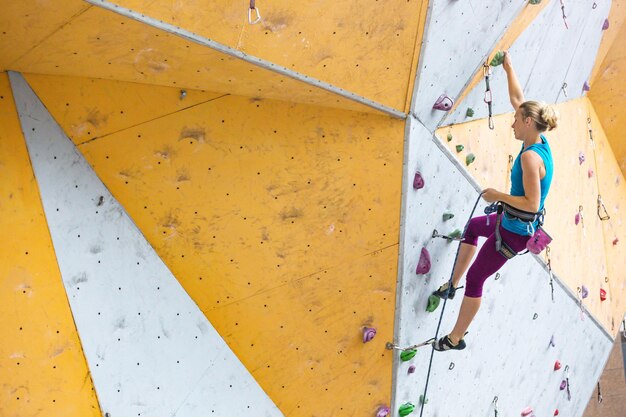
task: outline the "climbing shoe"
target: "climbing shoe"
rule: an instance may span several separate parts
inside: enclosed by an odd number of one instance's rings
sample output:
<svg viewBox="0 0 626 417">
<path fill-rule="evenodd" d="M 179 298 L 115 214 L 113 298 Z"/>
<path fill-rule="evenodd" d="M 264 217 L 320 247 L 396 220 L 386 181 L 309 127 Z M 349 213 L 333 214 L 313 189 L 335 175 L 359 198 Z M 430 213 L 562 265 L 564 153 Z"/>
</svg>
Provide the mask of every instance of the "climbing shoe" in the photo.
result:
<svg viewBox="0 0 626 417">
<path fill-rule="evenodd" d="M 442 299 L 450 299 L 450 300 L 454 299 L 455 293 L 457 289 L 464 288 L 462 287 L 457 287 L 459 288 L 451 287 L 449 289 L 449 282 L 447 282 L 440 286 L 438 290 L 434 291 L 433 294 L 434 295 Z"/>
<path fill-rule="evenodd" d="M 434 349 L 438 351 L 457 350 L 462 350 L 466 348 L 466 344 L 462 338 L 457 345 L 453 345 L 451 340 L 447 335 L 434 342 Z"/>
</svg>

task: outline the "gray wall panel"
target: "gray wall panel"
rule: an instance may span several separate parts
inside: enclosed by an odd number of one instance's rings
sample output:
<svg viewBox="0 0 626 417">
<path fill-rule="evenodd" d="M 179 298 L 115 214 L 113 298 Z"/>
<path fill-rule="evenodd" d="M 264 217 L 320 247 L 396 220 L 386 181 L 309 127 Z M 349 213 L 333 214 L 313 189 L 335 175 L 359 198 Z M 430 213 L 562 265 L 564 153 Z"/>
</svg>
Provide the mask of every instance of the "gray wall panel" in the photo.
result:
<svg viewBox="0 0 626 417">
<path fill-rule="evenodd" d="M 499 280 L 492 277 L 486 282 L 482 306 L 466 337 L 468 348 L 462 351 L 435 352 L 427 397 L 429 401 L 423 414 L 438 417 L 463 415 L 494 416 L 492 402 L 497 395 L 500 415 L 519 415 L 524 408 L 532 406 L 537 416 L 551 416 L 557 408 L 562 416 L 581 416 L 612 346 L 612 339 L 587 312 L 582 313 L 574 295 L 555 277 L 555 302 L 551 300 L 549 277 L 543 264 L 529 254 L 510 260 L 501 270 Z M 434 314 L 425 311 L 428 295 L 449 278 L 458 244 L 430 238 L 432 231 L 449 232 L 456 228 L 462 229 L 478 194 L 477 187 L 466 171 L 423 125 L 413 118 L 408 121 L 405 169 L 399 287 L 397 291 L 396 344 L 407 346 L 424 341 L 434 336 L 443 302 Z M 419 348 L 417 355 L 410 362 L 400 362 L 397 352 L 394 361 L 394 386 L 393 409 L 408 401 L 418 405 L 424 387 L 432 347 Z M 459 311 L 463 289 L 455 299 L 448 302 L 439 336 L 451 331 Z M 416 275 L 415 269 L 422 246 L 427 247 L 431 254 L 432 268 L 427 275 Z M 570 366 L 569 375 L 572 397 L 568 402 L 566 392 L 559 389 L 566 365 Z M 414 191 L 411 184 L 416 170 L 420 170 L 425 180 L 425 188 Z M 444 223 L 441 214 L 449 209 L 456 217 Z M 481 215 L 486 203 L 480 202 L 475 215 Z M 561 361 L 562 370 L 553 371 L 555 360 Z M 407 370 L 411 364 L 416 365 L 416 372 L 408 375 Z M 556 347 L 550 347 L 549 342 L 554 335 Z"/>
</svg>

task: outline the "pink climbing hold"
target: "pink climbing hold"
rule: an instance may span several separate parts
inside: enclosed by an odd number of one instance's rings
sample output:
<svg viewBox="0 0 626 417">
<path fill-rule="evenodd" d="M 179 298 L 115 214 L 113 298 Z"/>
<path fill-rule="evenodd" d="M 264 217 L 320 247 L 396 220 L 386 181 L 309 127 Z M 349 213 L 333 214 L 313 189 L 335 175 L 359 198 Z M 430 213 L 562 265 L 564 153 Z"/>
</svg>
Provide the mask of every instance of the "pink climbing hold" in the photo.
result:
<svg viewBox="0 0 626 417">
<path fill-rule="evenodd" d="M 366 343 L 370 341 L 375 337 L 376 333 L 376 329 L 374 328 L 365 327 L 363 330 L 363 343 Z"/>
<path fill-rule="evenodd" d="M 582 165 L 585 161 L 585 156 L 583 152 L 581 151 L 579 154 L 579 164 Z"/>
<path fill-rule="evenodd" d="M 605 290 L 601 288 L 600 291 L 600 297 L 601 301 L 605 301 L 606 299 L 606 295 L 607 295 Z"/>
<path fill-rule="evenodd" d="M 522 409 L 521 415 L 523 416 L 527 416 L 533 413 L 533 411 L 532 407 L 528 407 L 523 410 Z"/>
<path fill-rule="evenodd" d="M 408 369 L 407 373 L 410 374 L 414 373 L 416 369 L 416 366 L 415 365 L 411 365 Z"/>
<path fill-rule="evenodd" d="M 594 172 L 593 169 L 589 168 L 588 173 L 588 178 L 592 178 L 594 176 Z"/>
<path fill-rule="evenodd" d="M 559 411 L 557 408 L 554 413 L 554 416 L 558 416 L 559 415 Z"/>
<path fill-rule="evenodd" d="M 603 23 L 602 30 L 606 30 L 608 29 L 610 24 L 609 25 L 609 21 L 607 17 Z"/>
<path fill-rule="evenodd" d="M 577 213 L 575 216 L 575 225 L 578 225 L 580 222 L 580 213 Z"/>
<path fill-rule="evenodd" d="M 560 390 L 564 390 L 567 386 L 567 384 L 566 380 L 563 380 L 560 385 Z"/>
<path fill-rule="evenodd" d="M 425 184 L 424 181 L 423 177 L 422 177 L 420 172 L 419 171 L 415 173 L 415 175 L 413 183 L 413 188 L 416 190 L 423 188 Z"/>
<path fill-rule="evenodd" d="M 386 406 L 381 406 L 378 410 L 376 416 L 377 417 L 386 417 L 390 415 L 390 408 Z"/>
<path fill-rule="evenodd" d="M 444 94 L 442 94 L 437 100 L 433 106 L 433 109 L 438 110 L 445 111 L 449 111 L 452 107 L 454 105 L 454 101 L 451 98 Z"/>
<path fill-rule="evenodd" d="M 586 80 L 583 85 L 583 91 L 587 92 L 590 91 L 590 86 Z"/>
<path fill-rule="evenodd" d="M 419 261 L 418 262 L 416 269 L 416 273 L 419 274 L 425 274 L 429 272 L 431 267 L 431 264 L 430 255 L 427 249 L 426 248 L 422 248 Z"/>
<path fill-rule="evenodd" d="M 554 371 L 556 371 L 560 369 L 561 369 L 561 363 L 557 360 L 555 363 L 554 367 Z"/>
</svg>

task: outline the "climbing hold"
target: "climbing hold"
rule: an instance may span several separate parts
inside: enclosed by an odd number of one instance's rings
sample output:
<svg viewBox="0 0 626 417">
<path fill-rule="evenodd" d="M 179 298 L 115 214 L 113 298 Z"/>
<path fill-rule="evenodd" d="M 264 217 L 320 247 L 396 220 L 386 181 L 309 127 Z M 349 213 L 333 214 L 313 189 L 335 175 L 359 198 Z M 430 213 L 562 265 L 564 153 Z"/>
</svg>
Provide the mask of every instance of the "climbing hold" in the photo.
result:
<svg viewBox="0 0 626 417">
<path fill-rule="evenodd" d="M 466 156 L 466 165 L 468 166 L 472 163 L 473 163 L 475 159 L 475 155 L 472 153 L 471 153 Z"/>
<path fill-rule="evenodd" d="M 588 173 L 588 178 L 592 178 L 594 176 L 594 172 L 593 169 L 589 168 Z"/>
<path fill-rule="evenodd" d="M 443 221 L 447 221 L 453 218 L 454 218 L 454 214 L 449 212 L 445 212 L 442 216 Z"/>
<path fill-rule="evenodd" d="M 424 180 L 419 171 L 415 173 L 413 184 L 413 188 L 416 190 L 423 188 L 425 184 L 424 185 Z"/>
<path fill-rule="evenodd" d="M 430 295 L 428 299 L 426 310 L 428 312 L 434 312 L 437 308 L 440 302 L 440 298 L 438 296 L 434 295 Z"/>
<path fill-rule="evenodd" d="M 575 216 L 575 225 L 578 225 L 580 222 L 581 218 L 580 213 L 577 213 Z"/>
<path fill-rule="evenodd" d="M 462 236 L 462 232 L 460 229 L 456 229 L 447 236 L 453 239 L 457 239 L 461 237 Z"/>
<path fill-rule="evenodd" d="M 554 413 L 554 416 L 558 416 L 559 415 L 559 411 L 557 408 Z"/>
<path fill-rule="evenodd" d="M 456 145 L 456 151 L 459 152 L 463 151 L 464 149 L 464 145 L 460 144 L 458 145 Z"/>
<path fill-rule="evenodd" d="M 376 417 L 388 417 L 390 414 L 390 408 L 386 406 L 381 406 L 378 410 L 376 414 Z"/>
<path fill-rule="evenodd" d="M 416 406 L 409 402 L 406 403 L 400 406 L 399 411 L 399 415 L 403 417 L 406 416 L 410 414 L 414 411 L 415 407 Z"/>
<path fill-rule="evenodd" d="M 618 244 L 619 240 L 617 237 L 613 240 L 613 243 L 612 241 L 613 246 L 616 246 Z"/>
<path fill-rule="evenodd" d="M 426 248 L 422 248 L 420 258 L 417 265 L 416 269 L 416 273 L 419 274 L 425 274 L 429 272 L 431 267 L 431 264 L 430 255 L 427 249 Z"/>
<path fill-rule="evenodd" d="M 585 156 L 583 152 L 581 152 L 583 151 L 579 152 L 579 158 L 578 156 L 579 162 L 579 164 L 582 165 L 585 161 Z"/>
<path fill-rule="evenodd" d="M 606 299 L 606 292 L 605 290 L 601 288 L 600 291 L 600 297 L 601 301 L 605 301 Z"/>
<path fill-rule="evenodd" d="M 437 100 L 433 106 L 433 109 L 437 110 L 448 111 L 451 109 L 454 104 L 454 102 L 451 98 L 444 94 L 442 94 Z"/>
<path fill-rule="evenodd" d="M 419 398 L 420 404 L 427 404 L 428 402 L 428 398 L 424 397 L 423 393 Z"/>
<path fill-rule="evenodd" d="M 589 293 L 588 288 L 586 286 L 582 285 L 581 290 L 581 297 L 584 299 L 588 297 Z"/>
<path fill-rule="evenodd" d="M 561 363 L 557 360 L 554 365 L 554 371 L 556 371 L 560 369 L 561 369 Z"/>
<path fill-rule="evenodd" d="M 523 410 L 522 409 L 521 415 L 523 416 L 527 416 L 533 413 L 533 411 L 532 407 L 528 407 Z"/>
<path fill-rule="evenodd" d="M 473 117 L 474 115 L 474 110 L 472 108 L 468 108 L 466 111 L 466 117 Z"/>
<path fill-rule="evenodd" d="M 494 67 L 497 66 L 501 65 L 503 63 L 505 54 L 504 53 L 503 51 L 498 51 L 493 58 L 490 63 L 490 66 Z"/>
<path fill-rule="evenodd" d="M 447 136 L 447 141 L 450 142 L 452 141 L 453 137 L 451 133 L 448 133 Z"/>
<path fill-rule="evenodd" d="M 567 384 L 566 380 L 563 380 L 560 385 L 560 390 L 564 390 L 567 386 Z"/>
<path fill-rule="evenodd" d="M 587 92 L 590 91 L 590 86 L 586 80 L 583 85 L 583 91 Z"/>
<path fill-rule="evenodd" d="M 609 27 L 609 22 L 608 18 L 606 18 L 603 24 L 602 29 L 603 30 L 607 30 Z"/>
<path fill-rule="evenodd" d="M 407 371 L 408 374 L 411 374 L 415 372 L 416 368 L 416 366 L 414 365 L 410 365 Z"/>
<path fill-rule="evenodd" d="M 376 334 L 376 328 L 364 327 L 363 332 L 363 343 L 366 343 L 370 341 L 374 338 Z"/>
<path fill-rule="evenodd" d="M 410 350 L 405 350 L 401 352 L 400 357 L 403 362 L 409 361 L 410 360 L 416 355 L 417 351 L 416 349 L 408 349 Z"/>
<path fill-rule="evenodd" d="M 529 0 L 529 3 L 532 5 L 536 5 L 541 3 L 541 0 Z"/>
</svg>

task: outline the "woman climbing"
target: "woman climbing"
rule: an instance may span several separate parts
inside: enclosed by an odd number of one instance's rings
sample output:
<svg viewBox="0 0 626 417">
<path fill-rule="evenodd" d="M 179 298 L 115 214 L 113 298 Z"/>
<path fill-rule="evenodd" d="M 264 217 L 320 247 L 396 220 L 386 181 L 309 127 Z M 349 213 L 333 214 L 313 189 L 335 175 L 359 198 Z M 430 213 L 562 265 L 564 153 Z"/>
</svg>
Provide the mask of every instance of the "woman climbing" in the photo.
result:
<svg viewBox="0 0 626 417">
<path fill-rule="evenodd" d="M 542 132 L 554 129 L 557 125 L 555 112 L 550 106 L 533 101 L 525 101 L 524 95 L 512 65 L 509 54 L 505 52 L 503 66 L 507 76 L 510 101 L 515 111 L 513 126 L 514 138 L 523 142 L 521 150 L 512 166 L 510 195 L 491 188 L 484 189 L 482 196 L 487 202 L 501 202 L 514 209 L 503 212 L 500 223 L 496 213 L 474 218 L 469 223 L 464 239 L 461 243 L 457 260 L 453 270 L 452 285 L 449 289 L 447 282 L 433 293 L 442 298 L 453 299 L 462 275 L 467 269 L 465 294 L 454 329 L 447 335 L 434 342 L 434 348 L 439 351 L 464 349 L 466 344 L 463 338 L 469 326 L 480 307 L 483 285 L 486 279 L 500 269 L 508 259 L 502 252 L 496 249 L 497 234 L 496 227 L 499 229 L 502 246 L 507 247 L 515 253 L 524 250 L 528 241 L 535 231 L 538 221 L 530 221 L 519 218 L 529 215 L 535 218 L 543 209 L 545 200 L 549 190 L 553 173 L 553 162 L 549 144 Z M 469 265 L 475 253 L 478 236 L 488 237 L 468 271 Z M 515 209 L 523 211 L 518 218 L 509 213 Z"/>
</svg>

